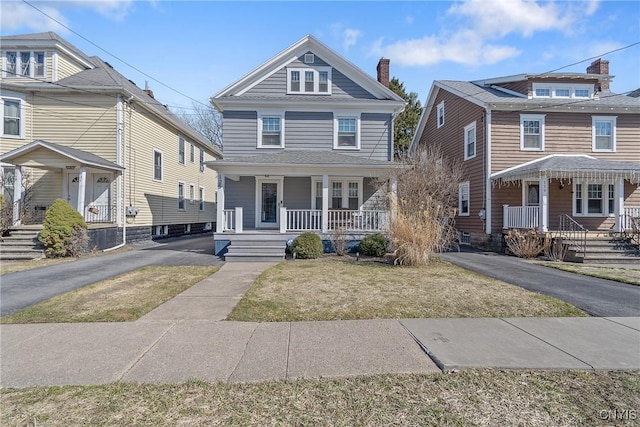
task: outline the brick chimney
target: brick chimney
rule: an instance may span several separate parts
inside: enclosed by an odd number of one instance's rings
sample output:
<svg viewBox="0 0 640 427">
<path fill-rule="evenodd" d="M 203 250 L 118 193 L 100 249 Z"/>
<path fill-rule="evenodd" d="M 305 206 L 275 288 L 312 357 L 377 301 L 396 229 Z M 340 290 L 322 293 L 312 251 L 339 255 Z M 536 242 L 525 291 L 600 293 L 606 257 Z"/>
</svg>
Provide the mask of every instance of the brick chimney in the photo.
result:
<svg viewBox="0 0 640 427">
<path fill-rule="evenodd" d="M 150 89 L 147 81 L 145 81 L 145 88 L 143 89 L 145 93 L 152 98 L 155 99 L 153 91 Z"/>
<path fill-rule="evenodd" d="M 389 88 L 389 67 L 390 61 L 389 59 L 381 58 L 377 66 L 377 80 L 386 87 Z"/>
<path fill-rule="evenodd" d="M 593 61 L 586 71 L 589 74 L 596 74 L 609 75 L 609 60 L 601 60 L 601 58 L 596 59 L 598 60 Z M 610 88 L 608 79 L 607 81 L 601 81 L 600 86 L 602 90 L 609 90 Z"/>
</svg>

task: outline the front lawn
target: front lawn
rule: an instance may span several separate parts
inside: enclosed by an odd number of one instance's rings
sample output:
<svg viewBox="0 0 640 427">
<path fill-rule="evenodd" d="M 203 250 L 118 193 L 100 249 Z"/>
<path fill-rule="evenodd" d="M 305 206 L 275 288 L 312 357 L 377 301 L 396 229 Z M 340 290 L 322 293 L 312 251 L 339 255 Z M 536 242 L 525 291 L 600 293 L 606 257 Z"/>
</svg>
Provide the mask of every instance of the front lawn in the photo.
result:
<svg viewBox="0 0 640 427">
<path fill-rule="evenodd" d="M 545 266 L 579 274 L 601 278 L 620 282 L 635 285 L 640 285 L 640 269 L 609 267 L 594 265 L 588 265 L 575 263 L 553 262 L 542 262 L 541 264 Z"/>
<path fill-rule="evenodd" d="M 573 306 L 553 298 L 530 292 L 518 287 L 470 272 L 445 262 L 441 262 L 418 268 L 403 267 L 374 262 L 356 262 L 349 258 L 325 257 L 318 260 L 303 260 L 283 262 L 265 271 L 252 286 L 229 316 L 228 320 L 261 322 L 268 321 L 334 320 L 341 319 L 493 317 L 517 317 L 538 316 L 545 317 L 586 316 L 582 311 Z"/>
</svg>

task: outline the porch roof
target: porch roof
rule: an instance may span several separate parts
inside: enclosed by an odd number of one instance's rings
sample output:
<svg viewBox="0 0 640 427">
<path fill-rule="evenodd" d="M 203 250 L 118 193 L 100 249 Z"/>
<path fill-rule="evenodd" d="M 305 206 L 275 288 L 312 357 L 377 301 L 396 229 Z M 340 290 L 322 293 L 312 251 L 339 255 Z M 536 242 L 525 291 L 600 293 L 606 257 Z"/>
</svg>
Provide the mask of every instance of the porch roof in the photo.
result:
<svg viewBox="0 0 640 427">
<path fill-rule="evenodd" d="M 518 165 L 492 174 L 491 179 L 494 183 L 507 184 L 513 182 L 529 179 L 549 178 L 554 179 L 595 179 L 612 180 L 620 178 L 626 179 L 633 183 L 640 184 L 640 162 L 627 162 L 599 159 L 586 155 L 551 155 Z"/>
<path fill-rule="evenodd" d="M 287 150 L 273 153 L 263 153 L 255 155 L 226 157 L 222 160 L 206 162 L 207 166 L 221 173 L 259 175 L 267 173 L 284 175 L 297 174 L 322 174 L 326 172 L 338 173 L 350 175 L 375 175 L 381 173 L 382 171 L 399 167 L 398 163 L 369 159 L 362 157 L 326 151 Z"/>
<path fill-rule="evenodd" d="M 15 160 L 31 152 L 40 148 L 45 148 L 80 164 L 106 170 L 123 171 L 125 168 L 92 153 L 82 150 L 42 140 L 35 140 L 31 142 L 1 155 L 0 156 L 0 161 L 14 164 Z"/>
</svg>

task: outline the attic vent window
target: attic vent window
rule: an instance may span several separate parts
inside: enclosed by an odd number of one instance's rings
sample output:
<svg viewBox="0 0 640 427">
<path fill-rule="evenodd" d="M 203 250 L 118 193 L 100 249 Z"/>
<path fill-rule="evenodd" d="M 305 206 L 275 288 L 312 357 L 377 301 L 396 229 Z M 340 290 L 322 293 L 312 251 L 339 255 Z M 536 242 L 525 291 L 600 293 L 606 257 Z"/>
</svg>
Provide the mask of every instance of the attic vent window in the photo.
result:
<svg viewBox="0 0 640 427">
<path fill-rule="evenodd" d="M 315 61 L 315 55 L 313 54 L 305 54 L 304 57 L 304 63 L 307 64 L 313 64 Z"/>
</svg>

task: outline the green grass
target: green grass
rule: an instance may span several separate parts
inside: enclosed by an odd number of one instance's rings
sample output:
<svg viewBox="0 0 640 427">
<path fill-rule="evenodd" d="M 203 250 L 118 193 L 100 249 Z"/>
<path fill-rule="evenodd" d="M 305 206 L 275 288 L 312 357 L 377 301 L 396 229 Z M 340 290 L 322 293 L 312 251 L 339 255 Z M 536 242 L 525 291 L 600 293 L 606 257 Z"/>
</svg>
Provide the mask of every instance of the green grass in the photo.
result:
<svg viewBox="0 0 640 427">
<path fill-rule="evenodd" d="M 0 424 L 4 426 L 68 426 L 72 425 L 115 426 L 237 425 L 248 426 L 380 426 L 387 425 L 410 426 L 582 426 L 638 425 L 640 402 L 640 372 L 548 371 L 525 371 L 470 370 L 452 374 L 416 375 L 389 375 L 355 378 L 267 382 L 255 384 L 213 384 L 197 381 L 176 385 L 146 385 L 121 383 L 99 386 L 42 387 L 22 389 L 5 389 L 0 392 Z M 626 419 L 613 420 L 615 414 Z"/>
<path fill-rule="evenodd" d="M 622 268 L 606 267 L 594 265 L 588 265 L 572 263 L 552 262 L 541 262 L 544 266 L 579 274 L 606 279 L 620 282 L 640 286 L 640 269 Z"/>
<path fill-rule="evenodd" d="M 585 316 L 583 312 L 575 307 L 553 298 L 530 292 L 518 287 L 473 273 L 444 262 L 435 263 L 424 267 L 403 267 L 373 262 L 357 262 L 335 257 L 307 261 L 283 262 L 265 271 L 248 291 L 229 316 L 228 320 L 245 321 L 289 321 L 390 318 L 509 317 L 541 316 L 546 317 Z"/>
<path fill-rule="evenodd" d="M 60 295 L 0 319 L 0 323 L 6 324 L 17 323 L 56 323 L 79 322 L 104 322 L 133 321 L 217 271 L 219 267 L 201 266 L 150 266 Z"/>
</svg>

